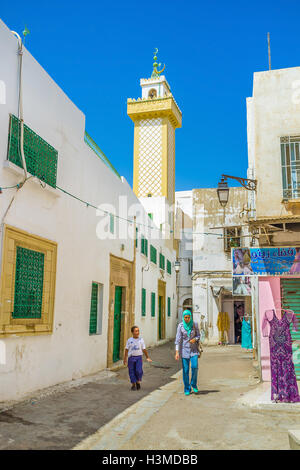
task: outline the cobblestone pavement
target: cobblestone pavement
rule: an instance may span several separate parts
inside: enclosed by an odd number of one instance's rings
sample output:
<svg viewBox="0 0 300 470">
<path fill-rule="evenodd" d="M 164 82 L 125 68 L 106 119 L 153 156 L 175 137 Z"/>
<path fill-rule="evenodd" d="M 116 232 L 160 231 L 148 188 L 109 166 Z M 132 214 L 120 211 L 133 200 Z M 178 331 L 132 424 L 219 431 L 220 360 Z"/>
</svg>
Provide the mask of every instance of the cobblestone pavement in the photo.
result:
<svg viewBox="0 0 300 470">
<path fill-rule="evenodd" d="M 95 432 L 117 415 L 156 389 L 172 381 L 171 376 L 179 370 L 179 365 L 173 358 L 174 342 L 172 341 L 148 351 L 152 359 L 164 365 L 170 365 L 169 369 L 158 368 L 144 362 L 144 370 L 145 374 L 141 390 L 133 392 L 130 389 L 127 368 L 123 368 L 114 373 L 90 376 L 83 385 L 68 387 L 64 386 L 55 393 L 44 393 L 44 398 L 32 398 L 16 405 L 0 413 L 0 449 L 45 449 L 71 449 L 79 442 Z"/>
</svg>

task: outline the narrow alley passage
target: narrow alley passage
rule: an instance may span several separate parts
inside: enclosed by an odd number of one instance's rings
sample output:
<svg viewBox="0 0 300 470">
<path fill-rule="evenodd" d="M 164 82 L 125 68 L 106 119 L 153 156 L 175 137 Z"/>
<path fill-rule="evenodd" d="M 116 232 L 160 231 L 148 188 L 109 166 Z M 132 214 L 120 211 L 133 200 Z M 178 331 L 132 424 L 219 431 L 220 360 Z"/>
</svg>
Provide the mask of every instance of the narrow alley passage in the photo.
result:
<svg viewBox="0 0 300 470">
<path fill-rule="evenodd" d="M 183 393 L 181 374 L 178 374 L 177 386 L 167 387 L 165 393 L 169 393 L 169 398 L 158 411 L 153 412 L 149 419 L 145 422 L 145 410 L 150 404 L 149 398 L 143 406 L 142 400 L 123 420 L 115 420 L 105 427 L 105 433 L 100 433 L 84 443 L 78 448 L 105 449 L 186 450 L 246 450 L 289 449 L 288 430 L 299 429 L 300 417 L 300 409 L 298 404 L 271 404 L 260 409 L 252 407 L 250 402 L 246 405 L 242 404 L 244 397 L 251 396 L 255 397 L 255 392 L 270 387 L 267 383 L 258 385 L 250 353 L 243 352 L 239 345 L 222 347 L 207 347 L 200 361 L 199 380 L 199 393 L 186 397 Z M 136 416 L 132 421 L 136 432 L 131 436 L 129 421 L 132 413 Z M 157 400 L 154 392 L 152 400 L 155 406 Z M 110 441 L 112 447 L 106 447 Z"/>
</svg>

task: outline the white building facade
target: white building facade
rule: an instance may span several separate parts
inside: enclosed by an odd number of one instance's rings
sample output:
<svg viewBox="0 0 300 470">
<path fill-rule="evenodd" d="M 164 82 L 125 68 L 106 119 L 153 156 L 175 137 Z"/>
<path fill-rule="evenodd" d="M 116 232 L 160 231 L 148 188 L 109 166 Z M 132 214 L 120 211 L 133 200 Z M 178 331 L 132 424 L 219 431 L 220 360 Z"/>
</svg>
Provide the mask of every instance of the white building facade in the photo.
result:
<svg viewBox="0 0 300 470">
<path fill-rule="evenodd" d="M 147 345 L 153 345 L 164 339 L 174 337 L 176 325 L 176 280 L 174 266 L 176 255 L 171 245 L 165 240 L 124 178 L 118 175 L 95 144 L 85 133 L 85 117 L 29 53 L 23 47 L 22 94 L 24 121 L 24 151 L 28 174 L 25 182 L 22 159 L 21 126 L 19 110 L 19 67 L 18 40 L 0 20 L 0 42 L 1 80 L 5 85 L 5 98 L 0 106 L 0 131 L 1 237 L 1 286 L 0 339 L 4 360 L 0 361 L 0 401 L 18 399 L 33 391 L 81 377 L 112 366 L 122 359 L 123 349 L 132 324 L 138 324 Z M 160 268 L 158 260 L 150 259 L 150 252 L 163 255 L 165 266 Z"/>
</svg>

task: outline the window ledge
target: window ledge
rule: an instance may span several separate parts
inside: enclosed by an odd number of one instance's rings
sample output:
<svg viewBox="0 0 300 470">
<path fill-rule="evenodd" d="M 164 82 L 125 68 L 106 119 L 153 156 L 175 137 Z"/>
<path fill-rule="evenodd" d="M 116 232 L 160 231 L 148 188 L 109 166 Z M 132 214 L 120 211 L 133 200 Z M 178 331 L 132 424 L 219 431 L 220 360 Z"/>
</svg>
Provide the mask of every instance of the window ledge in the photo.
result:
<svg viewBox="0 0 300 470">
<path fill-rule="evenodd" d="M 10 160 L 5 160 L 3 164 L 3 168 L 12 174 L 20 176 L 24 176 L 24 170 L 15 164 L 9 161 Z M 58 190 L 45 183 L 45 187 L 43 188 L 42 189 L 55 198 L 57 198 L 61 197 L 61 195 Z M 36 176 L 34 177 L 29 180 L 30 183 L 40 186 L 40 183 Z M 31 176 L 34 176 L 29 173 L 27 173 Z"/>
<path fill-rule="evenodd" d="M 282 202 L 284 204 L 288 206 L 288 207 L 291 206 L 300 206 L 300 198 L 286 198 L 288 199 L 283 199 Z"/>
</svg>

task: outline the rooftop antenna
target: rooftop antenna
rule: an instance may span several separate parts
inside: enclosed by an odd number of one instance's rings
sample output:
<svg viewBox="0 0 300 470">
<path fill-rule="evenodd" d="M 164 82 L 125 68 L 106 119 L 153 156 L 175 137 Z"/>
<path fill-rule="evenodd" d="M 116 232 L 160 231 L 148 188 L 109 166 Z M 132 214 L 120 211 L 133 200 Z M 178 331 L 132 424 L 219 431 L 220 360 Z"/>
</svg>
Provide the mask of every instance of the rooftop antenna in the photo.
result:
<svg viewBox="0 0 300 470">
<path fill-rule="evenodd" d="M 268 45 L 268 52 L 269 66 L 269 70 L 271 70 L 271 56 L 270 41 L 270 34 L 268 31 L 267 35 Z"/>
</svg>

